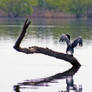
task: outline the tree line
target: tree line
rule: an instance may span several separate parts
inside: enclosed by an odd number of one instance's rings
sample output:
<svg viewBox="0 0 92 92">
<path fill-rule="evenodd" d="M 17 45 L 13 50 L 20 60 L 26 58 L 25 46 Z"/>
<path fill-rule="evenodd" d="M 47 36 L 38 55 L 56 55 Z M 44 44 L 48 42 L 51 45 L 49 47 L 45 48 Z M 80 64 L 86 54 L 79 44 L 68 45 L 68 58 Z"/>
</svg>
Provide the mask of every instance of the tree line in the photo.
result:
<svg viewBox="0 0 92 92">
<path fill-rule="evenodd" d="M 0 0 L 0 10 L 1 10 L 6 13 L 7 13 L 8 17 L 16 17 L 30 15 L 32 14 L 34 7 L 36 7 L 40 9 L 43 8 L 50 10 L 54 10 L 57 11 L 57 10 L 61 12 L 64 12 L 69 13 L 74 15 L 78 18 L 82 16 L 88 16 L 88 17 L 90 16 L 92 12 L 91 13 L 92 7 L 92 0 Z"/>
</svg>

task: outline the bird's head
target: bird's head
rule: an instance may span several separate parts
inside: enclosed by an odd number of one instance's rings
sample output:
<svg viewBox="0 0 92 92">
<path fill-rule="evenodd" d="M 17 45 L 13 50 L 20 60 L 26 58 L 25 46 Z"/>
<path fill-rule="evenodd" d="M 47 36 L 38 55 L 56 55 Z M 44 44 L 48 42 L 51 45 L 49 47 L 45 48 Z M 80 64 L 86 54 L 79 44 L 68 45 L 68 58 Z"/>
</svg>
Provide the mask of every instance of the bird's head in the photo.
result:
<svg viewBox="0 0 92 92">
<path fill-rule="evenodd" d="M 70 39 L 70 35 L 68 34 L 65 35 L 68 37 L 69 41 Z"/>
</svg>

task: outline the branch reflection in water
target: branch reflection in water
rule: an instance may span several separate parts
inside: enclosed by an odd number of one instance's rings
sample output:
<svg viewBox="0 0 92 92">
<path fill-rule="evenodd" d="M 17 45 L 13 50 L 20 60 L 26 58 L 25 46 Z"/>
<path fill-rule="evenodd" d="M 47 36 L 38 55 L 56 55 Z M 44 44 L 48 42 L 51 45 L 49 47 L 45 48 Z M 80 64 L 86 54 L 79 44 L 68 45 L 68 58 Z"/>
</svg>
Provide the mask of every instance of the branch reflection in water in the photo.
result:
<svg viewBox="0 0 92 92">
<path fill-rule="evenodd" d="M 25 89 L 31 87 L 29 88 L 33 87 L 36 88 L 34 87 L 41 86 L 48 86 L 48 83 L 52 83 L 55 82 L 53 83 L 57 82 L 54 80 L 62 79 L 66 79 L 66 85 L 67 83 L 66 91 L 58 91 L 61 92 L 70 92 L 72 90 L 74 92 L 82 92 L 82 85 L 78 85 L 80 86 L 78 88 L 76 84 L 74 84 L 74 80 L 73 77 L 76 72 L 77 72 L 80 67 L 80 66 L 77 67 L 73 66 L 73 67 L 66 71 L 61 73 L 59 73 L 49 77 L 37 79 L 35 80 L 27 80 L 21 83 L 19 83 L 16 85 L 14 85 L 14 91 L 16 92 L 20 92 L 21 87 L 23 89 L 24 88 Z"/>
<path fill-rule="evenodd" d="M 72 92 L 70 91 L 75 92 L 82 92 L 82 85 L 78 85 L 74 84 L 74 81 L 73 76 L 67 76 L 66 78 L 66 82 L 67 86 L 66 87 L 66 91 L 58 91 L 61 92 Z"/>
</svg>

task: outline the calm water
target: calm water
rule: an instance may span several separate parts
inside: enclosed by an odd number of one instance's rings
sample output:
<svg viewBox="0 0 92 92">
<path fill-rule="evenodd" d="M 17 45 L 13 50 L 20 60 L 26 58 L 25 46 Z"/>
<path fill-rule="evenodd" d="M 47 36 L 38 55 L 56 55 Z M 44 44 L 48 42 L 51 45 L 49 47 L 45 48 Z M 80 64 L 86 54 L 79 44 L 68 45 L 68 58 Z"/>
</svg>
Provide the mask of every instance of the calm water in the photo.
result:
<svg viewBox="0 0 92 92">
<path fill-rule="evenodd" d="M 24 20 L 10 20 L 6 19 L 0 21 L 0 91 L 3 92 L 14 92 L 13 87 L 19 83 L 23 83 L 25 81 L 29 82 L 29 81 L 33 80 L 38 81 L 38 79 L 47 77 L 52 76 L 56 74 L 64 72 L 72 67 L 71 64 L 66 62 L 67 61 L 60 60 L 55 58 L 40 54 L 31 54 L 27 55 L 23 53 L 18 52 L 12 48 L 18 36 L 21 31 Z M 71 36 L 71 40 L 74 40 L 77 36 L 81 35 L 83 38 L 83 47 L 77 47 L 75 50 L 74 56 L 75 56 L 82 66 L 81 67 L 75 74 L 73 77 L 74 84 L 78 86 L 82 86 L 82 92 L 91 92 L 92 86 L 91 88 L 92 76 L 92 64 L 91 60 L 92 52 L 92 19 L 86 20 L 64 19 L 53 19 L 55 20 L 49 19 L 48 20 L 44 19 L 40 20 L 40 18 L 37 22 L 37 19 L 33 19 L 32 22 L 32 24 L 28 29 L 25 37 L 21 44 L 22 47 L 34 46 L 34 45 L 43 47 L 47 47 L 56 51 L 63 52 L 65 53 L 66 48 L 66 44 L 64 43 L 60 43 L 58 42 L 59 38 L 62 33 L 69 33 Z M 21 86 L 20 91 L 23 92 L 60 92 L 66 91 L 67 87 L 66 82 L 66 78 L 63 78 L 56 80 L 52 83 L 51 82 L 47 83 L 45 83 L 39 86 L 23 85 Z M 76 91 L 72 91 L 70 92 L 74 92 Z"/>
</svg>

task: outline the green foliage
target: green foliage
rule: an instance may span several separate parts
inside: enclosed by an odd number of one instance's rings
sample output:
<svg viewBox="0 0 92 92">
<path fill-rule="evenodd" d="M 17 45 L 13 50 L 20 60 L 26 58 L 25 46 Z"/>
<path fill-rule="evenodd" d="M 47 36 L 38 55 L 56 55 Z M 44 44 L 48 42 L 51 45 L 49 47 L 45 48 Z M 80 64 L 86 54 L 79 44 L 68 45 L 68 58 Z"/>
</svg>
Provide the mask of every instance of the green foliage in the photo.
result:
<svg viewBox="0 0 92 92">
<path fill-rule="evenodd" d="M 76 17 L 80 17 L 80 16 L 85 13 L 86 8 L 83 2 L 82 2 L 82 0 L 71 0 L 71 2 L 70 1 L 68 6 L 69 8 L 67 9 L 71 13 L 76 15 Z M 70 7 L 69 6 L 70 6 Z"/>
<path fill-rule="evenodd" d="M 81 15 L 85 15 L 88 10 L 87 8 L 90 6 L 92 6 L 92 0 L 46 0 L 49 5 L 53 6 L 53 7 L 62 11 L 70 13 L 76 15 L 76 17 L 80 17 Z"/>
<path fill-rule="evenodd" d="M 63 5 L 64 6 L 66 2 L 65 1 L 67 0 L 47 0 L 45 1 L 49 4 L 48 5 L 52 6 L 52 8 L 56 9 L 60 9 L 63 10 L 64 9 Z M 62 8 L 63 9 L 61 9 L 61 8 Z"/>
<path fill-rule="evenodd" d="M 0 0 L 0 9 L 7 13 L 9 17 L 16 17 L 20 16 L 31 15 L 33 10 L 32 11 L 32 6 L 36 6 L 37 4 L 37 0 L 30 0 L 32 1 L 28 0 Z"/>
<path fill-rule="evenodd" d="M 39 8 L 47 8 L 49 11 L 50 9 L 62 11 L 76 15 L 76 17 L 80 17 L 82 15 L 86 15 L 87 12 L 90 7 L 92 7 L 92 0 L 0 0 L 0 9 L 7 13 L 9 17 L 13 17 L 22 16 L 29 15 L 29 16 L 31 15 L 33 10 L 33 6 L 35 6 Z"/>
</svg>

